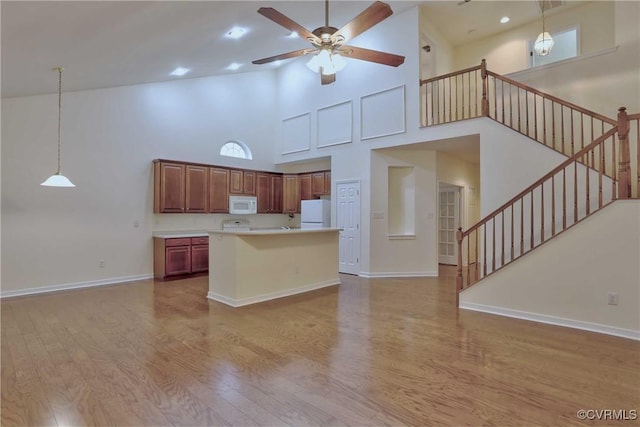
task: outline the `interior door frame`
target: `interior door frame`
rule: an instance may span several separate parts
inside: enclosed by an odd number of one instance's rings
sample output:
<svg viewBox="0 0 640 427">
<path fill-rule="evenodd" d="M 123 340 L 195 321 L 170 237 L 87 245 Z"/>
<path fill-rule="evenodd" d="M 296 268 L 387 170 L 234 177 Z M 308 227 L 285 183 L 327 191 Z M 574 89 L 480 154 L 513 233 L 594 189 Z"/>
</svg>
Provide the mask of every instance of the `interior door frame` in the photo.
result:
<svg viewBox="0 0 640 427">
<path fill-rule="evenodd" d="M 436 229 L 438 238 L 437 241 L 437 245 L 438 263 L 441 264 L 440 255 L 440 198 L 441 192 L 449 190 L 457 190 L 458 194 L 458 213 L 457 224 L 454 224 L 454 230 L 462 226 L 464 230 L 466 205 L 465 204 L 465 187 L 460 185 L 447 183 L 447 182 L 438 181 L 437 210 L 437 216 Z M 454 247 L 454 256 L 457 260 L 457 242 Z"/>
</svg>

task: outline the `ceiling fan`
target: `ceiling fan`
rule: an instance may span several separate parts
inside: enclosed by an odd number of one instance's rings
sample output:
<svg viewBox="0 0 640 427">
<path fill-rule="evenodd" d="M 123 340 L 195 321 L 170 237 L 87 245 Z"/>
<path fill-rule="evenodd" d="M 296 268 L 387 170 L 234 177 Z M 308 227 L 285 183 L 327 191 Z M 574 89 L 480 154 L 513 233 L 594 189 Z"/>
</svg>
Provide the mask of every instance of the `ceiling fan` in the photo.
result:
<svg viewBox="0 0 640 427">
<path fill-rule="evenodd" d="M 325 25 L 312 31 L 308 30 L 273 8 L 263 7 L 258 10 L 260 14 L 309 41 L 314 47 L 294 51 L 253 61 L 252 64 L 263 64 L 275 61 L 297 57 L 310 54 L 315 54 L 311 61 L 306 66 L 321 74 L 321 83 L 324 85 L 334 83 L 336 78 L 335 73 L 347 65 L 342 56 L 396 67 L 404 62 L 404 56 L 397 55 L 379 51 L 344 45 L 349 41 L 393 14 L 389 5 L 380 1 L 376 1 L 352 20 L 340 29 L 333 27 L 329 25 L 329 1 L 325 0 Z"/>
</svg>

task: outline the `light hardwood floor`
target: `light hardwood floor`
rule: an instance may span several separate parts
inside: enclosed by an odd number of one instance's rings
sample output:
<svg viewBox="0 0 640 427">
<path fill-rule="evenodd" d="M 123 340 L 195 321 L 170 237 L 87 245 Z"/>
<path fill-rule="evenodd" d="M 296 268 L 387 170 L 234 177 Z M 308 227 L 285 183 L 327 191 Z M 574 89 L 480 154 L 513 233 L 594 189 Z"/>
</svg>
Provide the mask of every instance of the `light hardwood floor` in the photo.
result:
<svg viewBox="0 0 640 427">
<path fill-rule="evenodd" d="M 640 410 L 640 342 L 604 335 L 454 309 L 454 268 L 442 267 L 439 279 L 364 279 L 343 275 L 341 286 L 236 309 L 206 299 L 208 285 L 206 276 L 170 282 L 149 281 L 2 300 L 1 305 L 2 322 L 1 425 L 270 425 L 511 425 L 638 425 L 639 421 L 580 421 L 575 414 L 580 409 Z"/>
</svg>

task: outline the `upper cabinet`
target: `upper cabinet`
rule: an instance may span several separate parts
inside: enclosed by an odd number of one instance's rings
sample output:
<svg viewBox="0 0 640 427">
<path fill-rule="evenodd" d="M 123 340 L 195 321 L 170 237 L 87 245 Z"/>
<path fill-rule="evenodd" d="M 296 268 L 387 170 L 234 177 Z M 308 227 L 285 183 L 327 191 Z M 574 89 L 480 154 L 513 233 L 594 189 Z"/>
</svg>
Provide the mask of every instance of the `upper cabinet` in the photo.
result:
<svg viewBox="0 0 640 427">
<path fill-rule="evenodd" d="M 229 191 L 230 194 L 245 195 L 256 195 L 256 172 L 252 171 L 230 170 L 230 174 Z"/>
<path fill-rule="evenodd" d="M 209 183 L 210 187 L 209 194 L 209 212 L 214 213 L 228 213 L 229 209 L 229 180 L 230 172 L 228 169 L 216 167 L 211 167 L 209 170 Z"/>
<path fill-rule="evenodd" d="M 301 198 L 299 180 L 299 176 L 295 174 L 289 175 L 284 175 L 282 179 L 283 179 L 283 194 L 282 209 L 283 213 L 296 213 L 300 212 L 300 202 Z"/>
<path fill-rule="evenodd" d="M 283 180 L 281 175 L 268 173 L 258 172 L 256 176 L 257 213 L 282 213 Z"/>
<path fill-rule="evenodd" d="M 322 196 L 327 196 L 331 194 L 331 171 L 319 171 L 317 172 L 309 173 L 300 175 L 300 192 L 301 200 L 306 200 L 318 198 Z"/>
<path fill-rule="evenodd" d="M 185 174 L 186 167 L 184 164 L 161 162 L 156 162 L 154 165 L 154 212 L 159 213 L 181 213 L 185 212 Z"/>
<path fill-rule="evenodd" d="M 192 165 L 186 165 L 185 196 L 185 209 L 186 213 L 208 213 L 209 193 L 209 167 Z"/>
<path fill-rule="evenodd" d="M 284 175 L 277 173 L 234 169 L 217 166 L 158 159 L 153 161 L 154 179 L 154 213 L 229 213 L 229 195 L 257 195 L 257 213 L 300 213 L 300 200 L 307 200 L 329 195 L 331 188 L 331 171 L 322 171 L 310 173 Z"/>
<path fill-rule="evenodd" d="M 208 213 L 209 197 L 209 168 L 204 166 L 166 162 L 154 162 L 154 213 Z"/>
</svg>

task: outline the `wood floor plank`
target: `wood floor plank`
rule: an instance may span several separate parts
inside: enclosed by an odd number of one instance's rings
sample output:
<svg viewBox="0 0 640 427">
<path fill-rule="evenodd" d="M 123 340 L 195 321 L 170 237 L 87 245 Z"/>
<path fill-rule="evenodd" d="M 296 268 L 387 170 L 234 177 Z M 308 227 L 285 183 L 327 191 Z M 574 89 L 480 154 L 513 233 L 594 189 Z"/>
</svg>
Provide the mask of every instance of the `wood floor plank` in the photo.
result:
<svg viewBox="0 0 640 427">
<path fill-rule="evenodd" d="M 342 285 L 236 309 L 206 299 L 207 277 L 161 282 L 148 281 L 1 300 L 1 425 L 303 425 L 356 425 L 360 426 L 437 425 L 638 425 L 638 420 L 578 420 L 578 409 L 640 409 L 640 343 L 610 336 L 455 309 L 455 268 L 443 267 L 439 278 L 366 279 L 341 275 Z"/>
</svg>

